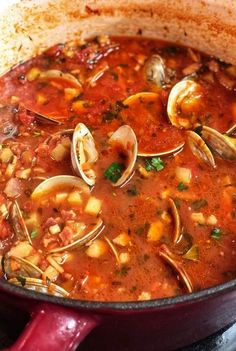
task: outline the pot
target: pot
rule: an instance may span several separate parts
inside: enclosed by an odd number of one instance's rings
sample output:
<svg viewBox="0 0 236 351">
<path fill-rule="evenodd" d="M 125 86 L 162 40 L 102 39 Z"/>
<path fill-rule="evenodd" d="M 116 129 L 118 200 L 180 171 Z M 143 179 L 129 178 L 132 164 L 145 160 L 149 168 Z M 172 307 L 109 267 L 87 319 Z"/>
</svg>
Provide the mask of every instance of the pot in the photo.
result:
<svg viewBox="0 0 236 351">
<path fill-rule="evenodd" d="M 89 343 L 91 349 L 97 349 L 118 351 L 123 350 L 172 350 L 203 338 L 235 320 L 236 312 L 236 280 L 212 288 L 188 295 L 142 302 L 96 302 L 64 299 L 41 294 L 11 285 L 5 281 L 0 281 L 0 293 L 2 304 L 9 304 L 19 311 L 24 310 L 31 314 L 31 319 L 22 334 L 10 350 L 15 351 L 75 350 L 81 341 L 91 332 L 96 344 Z M 200 1 L 182 0 L 146 0 L 145 2 L 138 0 L 124 1 L 106 0 L 94 1 L 76 0 L 69 2 L 65 0 L 11 0 L 0 3 L 0 73 L 2 74 L 14 65 L 39 53 L 53 44 L 73 39 L 79 36 L 85 38 L 104 33 L 112 35 L 141 35 L 163 39 L 193 47 L 231 63 L 236 64 L 236 3 L 232 0 L 204 0 Z"/>
</svg>

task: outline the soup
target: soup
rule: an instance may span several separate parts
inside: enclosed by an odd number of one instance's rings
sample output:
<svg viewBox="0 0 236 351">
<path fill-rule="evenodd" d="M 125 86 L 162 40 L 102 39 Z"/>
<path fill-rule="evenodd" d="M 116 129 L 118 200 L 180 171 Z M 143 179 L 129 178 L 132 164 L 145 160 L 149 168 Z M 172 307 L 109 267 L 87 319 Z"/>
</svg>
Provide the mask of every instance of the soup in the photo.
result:
<svg viewBox="0 0 236 351">
<path fill-rule="evenodd" d="M 235 174 L 236 148 L 235 130 L 236 112 L 236 68 L 192 49 L 150 39 L 122 37 L 111 38 L 104 36 L 84 42 L 70 42 L 54 46 L 41 55 L 15 67 L 0 79 L 0 173 L 0 236 L 2 263 L 1 277 L 16 285 L 49 294 L 77 299 L 108 301 L 146 300 L 174 296 L 207 288 L 236 278 L 236 178 Z"/>
</svg>

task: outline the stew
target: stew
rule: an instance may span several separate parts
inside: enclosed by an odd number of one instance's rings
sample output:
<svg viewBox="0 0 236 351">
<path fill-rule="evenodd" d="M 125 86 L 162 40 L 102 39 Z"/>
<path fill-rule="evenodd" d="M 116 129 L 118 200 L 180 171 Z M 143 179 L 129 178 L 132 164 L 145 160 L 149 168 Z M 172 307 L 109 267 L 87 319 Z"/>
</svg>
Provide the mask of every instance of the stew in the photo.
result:
<svg viewBox="0 0 236 351">
<path fill-rule="evenodd" d="M 102 36 L 86 41 L 76 41 L 55 45 L 42 54 L 13 68 L 0 79 L 0 252 L 2 263 L 1 278 L 20 286 L 49 294 L 77 299 L 112 301 L 143 300 L 173 296 L 203 289 L 236 278 L 236 94 L 236 67 L 189 48 L 147 38 L 112 37 Z"/>
</svg>

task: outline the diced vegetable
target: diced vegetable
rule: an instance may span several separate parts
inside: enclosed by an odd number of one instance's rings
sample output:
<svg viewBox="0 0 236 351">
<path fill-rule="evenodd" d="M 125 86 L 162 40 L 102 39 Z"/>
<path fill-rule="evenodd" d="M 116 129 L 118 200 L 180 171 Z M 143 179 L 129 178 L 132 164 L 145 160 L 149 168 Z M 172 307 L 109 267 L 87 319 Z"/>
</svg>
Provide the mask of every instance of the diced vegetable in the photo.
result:
<svg viewBox="0 0 236 351">
<path fill-rule="evenodd" d="M 69 192 L 58 192 L 60 193 L 56 193 L 55 198 L 55 200 L 54 200 L 56 204 L 59 204 L 64 202 L 67 198 L 69 194 L 67 193 Z"/>
<path fill-rule="evenodd" d="M 207 219 L 207 224 L 210 225 L 216 225 L 217 223 L 217 219 L 214 215 L 210 215 Z"/>
<path fill-rule="evenodd" d="M 181 182 L 177 185 L 177 189 L 180 191 L 183 191 L 188 189 L 188 186 L 186 185 L 182 182 Z"/>
<path fill-rule="evenodd" d="M 27 169 L 19 170 L 16 172 L 16 176 L 17 178 L 26 180 L 29 179 L 31 173 L 31 169 L 29 168 Z"/>
<path fill-rule="evenodd" d="M 211 237 L 216 240 L 220 240 L 221 236 L 221 229 L 219 228 L 215 228 L 213 229 L 212 229 L 211 233 Z"/>
<path fill-rule="evenodd" d="M 92 196 L 91 196 L 88 201 L 84 211 L 85 211 L 85 213 L 95 216 L 96 216 L 100 213 L 102 205 L 102 201 Z"/>
<path fill-rule="evenodd" d="M 0 154 L 0 159 L 3 163 L 7 163 L 11 161 L 11 160 L 14 155 L 10 148 L 6 147 L 8 148 L 3 148 Z"/>
<path fill-rule="evenodd" d="M 181 167 L 176 167 L 175 173 L 176 175 L 176 177 L 179 182 L 183 182 L 184 183 L 189 184 L 191 180 L 192 174 L 191 170 L 187 168 Z"/>
<path fill-rule="evenodd" d="M 15 156 L 13 156 L 13 159 L 11 163 L 8 163 L 5 173 L 5 176 L 8 178 L 10 178 L 13 174 L 16 168 L 17 161 L 17 157 Z"/>
<path fill-rule="evenodd" d="M 49 265 L 44 272 L 43 275 L 44 280 L 48 279 L 53 282 L 56 281 L 59 275 L 59 273 L 55 268 L 50 265 Z"/>
<path fill-rule="evenodd" d="M 27 218 L 25 218 L 25 222 L 28 228 L 32 230 L 37 230 L 34 228 L 38 228 L 39 226 L 40 221 L 39 218 L 39 214 L 36 212 L 31 212 Z"/>
<path fill-rule="evenodd" d="M 5 204 L 3 204 L 0 206 L 0 210 L 1 216 L 2 218 L 6 218 L 8 216 L 8 212 L 7 208 Z"/>
<path fill-rule="evenodd" d="M 36 252 L 29 256 L 27 256 L 27 261 L 28 261 L 37 266 L 39 265 L 41 259 L 40 254 Z"/>
<path fill-rule="evenodd" d="M 162 221 L 157 221 L 153 223 L 152 222 L 148 231 L 147 238 L 148 241 L 159 241 L 163 234 L 164 226 Z"/>
<path fill-rule="evenodd" d="M 202 225 L 205 224 L 205 218 L 203 214 L 204 213 L 198 212 L 200 213 L 193 213 L 191 214 L 191 218 L 194 222 L 198 222 L 197 223 Z"/>
<path fill-rule="evenodd" d="M 69 155 L 69 151 L 68 150 L 65 146 L 60 143 L 58 144 L 57 144 L 55 148 L 52 150 L 50 154 L 53 159 L 58 162 L 62 161 L 63 160 Z"/>
<path fill-rule="evenodd" d="M 61 231 L 61 229 L 59 225 L 57 224 L 54 225 L 49 227 L 49 230 L 50 234 L 54 235 L 60 233 Z"/>
<path fill-rule="evenodd" d="M 88 248 L 86 251 L 86 253 L 89 257 L 94 258 L 98 258 L 105 254 L 107 251 L 107 246 L 105 242 L 101 240 L 97 239 L 92 242 L 92 243 Z"/>
<path fill-rule="evenodd" d="M 112 240 L 115 244 L 126 247 L 130 242 L 131 240 L 131 238 L 127 233 L 123 232 L 121 233 L 116 237 Z"/>
<path fill-rule="evenodd" d="M 32 254 L 33 250 L 33 248 L 28 242 L 24 241 L 25 242 L 20 242 L 15 246 L 10 249 L 9 254 L 10 256 L 14 256 L 24 258 Z"/>
<path fill-rule="evenodd" d="M 36 80 L 39 76 L 41 72 L 39 68 L 35 67 L 34 67 L 30 69 L 26 75 L 28 81 L 30 82 Z"/>
<path fill-rule="evenodd" d="M 150 300 L 151 298 L 151 294 L 148 292 L 143 291 L 138 297 L 138 300 L 142 301 L 143 299 L 143 301 L 146 300 Z"/>
<path fill-rule="evenodd" d="M 114 162 L 108 167 L 104 173 L 105 178 L 109 180 L 113 183 L 116 183 L 120 178 L 121 177 L 124 170 L 124 165 L 116 162 Z"/>
<path fill-rule="evenodd" d="M 74 206 L 78 206 L 82 205 L 83 201 L 81 196 L 79 192 L 75 190 L 76 191 L 71 192 L 68 197 L 67 200 L 70 205 Z"/>
<path fill-rule="evenodd" d="M 120 254 L 119 257 L 120 263 L 124 264 L 130 261 L 130 255 L 131 254 L 127 253 L 124 252 Z"/>
<path fill-rule="evenodd" d="M 143 166 L 139 165 L 138 166 L 138 170 L 142 178 L 149 178 L 151 176 L 150 172 L 147 171 Z"/>
<path fill-rule="evenodd" d="M 37 230 L 33 230 L 32 232 L 31 230 L 30 236 L 32 239 L 36 238 L 38 234 L 38 231 Z"/>
<path fill-rule="evenodd" d="M 21 188 L 20 181 L 16 178 L 11 178 L 6 184 L 4 191 L 4 192 L 7 196 L 11 198 L 15 198 L 20 195 L 22 190 Z"/>
<path fill-rule="evenodd" d="M 64 91 L 65 100 L 70 101 L 74 99 L 76 97 L 81 93 L 81 90 L 73 88 L 65 88 Z"/>
<path fill-rule="evenodd" d="M 148 172 L 153 170 L 160 171 L 164 169 L 165 165 L 163 160 L 159 157 L 154 157 L 150 159 L 146 159 L 145 162 L 146 163 L 145 168 L 147 172 L 148 170 Z"/>
</svg>

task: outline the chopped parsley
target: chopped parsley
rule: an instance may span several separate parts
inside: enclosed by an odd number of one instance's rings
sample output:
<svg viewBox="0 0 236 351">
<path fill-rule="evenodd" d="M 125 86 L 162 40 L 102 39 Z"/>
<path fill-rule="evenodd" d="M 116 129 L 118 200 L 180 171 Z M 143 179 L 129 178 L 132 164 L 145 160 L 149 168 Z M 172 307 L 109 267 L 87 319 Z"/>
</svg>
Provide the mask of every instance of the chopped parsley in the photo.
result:
<svg viewBox="0 0 236 351">
<path fill-rule="evenodd" d="M 139 193 L 135 185 L 133 186 L 126 191 L 129 196 L 137 196 Z"/>
<path fill-rule="evenodd" d="M 35 239 L 33 238 L 37 237 L 38 233 L 37 230 L 33 230 L 30 234 L 31 239 Z"/>
<path fill-rule="evenodd" d="M 219 228 L 213 228 L 211 232 L 211 237 L 216 240 L 219 240 L 221 237 L 221 229 Z"/>
<path fill-rule="evenodd" d="M 160 171 L 164 169 L 165 165 L 163 160 L 159 157 L 154 157 L 150 159 L 146 159 L 145 162 L 145 168 L 148 172 L 153 170 L 158 171 Z"/>
<path fill-rule="evenodd" d="M 182 182 L 181 182 L 177 185 L 177 189 L 182 192 L 183 191 L 188 189 L 188 186 Z"/>
<path fill-rule="evenodd" d="M 105 170 L 104 174 L 105 178 L 109 180 L 113 183 L 116 183 L 122 175 L 122 174 L 124 170 L 124 165 L 120 163 L 114 162 Z"/>
</svg>

